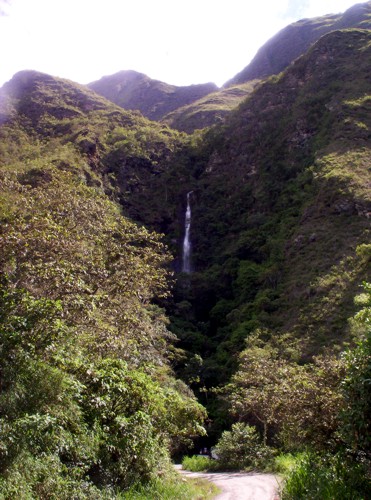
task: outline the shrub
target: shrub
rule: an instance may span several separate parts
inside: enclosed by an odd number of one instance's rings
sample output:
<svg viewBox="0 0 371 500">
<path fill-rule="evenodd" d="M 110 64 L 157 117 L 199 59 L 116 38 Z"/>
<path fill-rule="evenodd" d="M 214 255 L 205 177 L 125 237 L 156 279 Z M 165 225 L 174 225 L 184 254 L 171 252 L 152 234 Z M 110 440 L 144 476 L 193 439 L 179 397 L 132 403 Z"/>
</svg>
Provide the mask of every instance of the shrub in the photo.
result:
<svg viewBox="0 0 371 500">
<path fill-rule="evenodd" d="M 282 496 L 282 500 L 295 500 L 299 499 L 306 500 L 364 500 L 369 497 L 369 493 L 371 490 L 371 482 L 367 472 L 367 468 L 365 464 L 353 460 L 343 454 L 322 456 L 313 454 L 306 454 L 288 477 L 284 485 Z"/>
<path fill-rule="evenodd" d="M 220 466 L 229 469 L 240 469 L 260 467 L 266 463 L 271 454 L 270 449 L 264 445 L 255 427 L 242 423 L 237 423 L 232 426 L 231 431 L 224 431 L 215 449 L 215 452 L 219 459 Z"/>
<path fill-rule="evenodd" d="M 356 298 L 356 302 L 363 307 L 355 316 L 352 321 L 354 333 L 358 335 L 359 339 L 355 348 L 351 349 L 344 353 L 344 357 L 346 365 L 346 375 L 342 383 L 342 390 L 346 403 L 341 414 L 341 436 L 349 447 L 355 452 L 365 453 L 371 459 L 371 407 L 370 403 L 371 399 L 371 321 L 371 284 L 364 282 L 364 292 Z"/>
<path fill-rule="evenodd" d="M 79 467 L 75 467 L 73 472 L 67 470 L 66 466 L 62 463 L 56 455 L 47 454 L 37 457 L 33 456 L 29 453 L 21 453 L 8 469 L 6 475 L 0 476 L 0 498 L 3 500 L 11 500 L 17 498 L 24 500 L 32 500 L 36 498 L 66 500 L 73 498 L 81 500 L 98 500 L 103 497 L 102 493 L 89 481 L 85 477 L 83 481 L 84 471 Z"/>
<path fill-rule="evenodd" d="M 304 452 L 295 454 L 289 453 L 282 453 L 275 457 L 272 463 L 272 467 L 273 471 L 281 474 L 285 476 L 286 475 L 291 472 L 304 457 Z"/>
</svg>

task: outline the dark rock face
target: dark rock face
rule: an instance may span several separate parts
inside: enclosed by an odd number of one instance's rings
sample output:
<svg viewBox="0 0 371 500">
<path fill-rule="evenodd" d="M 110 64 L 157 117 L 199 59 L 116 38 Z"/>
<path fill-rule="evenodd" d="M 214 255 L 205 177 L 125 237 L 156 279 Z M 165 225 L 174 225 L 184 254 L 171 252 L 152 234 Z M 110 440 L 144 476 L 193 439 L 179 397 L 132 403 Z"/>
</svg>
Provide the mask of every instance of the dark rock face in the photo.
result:
<svg viewBox="0 0 371 500">
<path fill-rule="evenodd" d="M 91 89 L 123 108 L 131 110 L 138 110 L 146 117 L 153 120 L 159 120 L 167 114 L 176 109 L 189 104 L 219 89 L 215 84 L 210 83 L 180 87 L 167 84 L 160 81 L 154 80 L 143 74 L 133 71 L 122 71 L 113 75 L 106 76 L 99 80 L 88 85 Z"/>
<path fill-rule="evenodd" d="M 226 83 L 225 87 L 243 83 L 251 80 L 264 78 L 271 75 L 280 73 L 297 58 L 305 53 L 311 45 L 324 35 L 332 31 L 339 29 L 352 28 L 371 29 L 371 2 L 356 5 L 347 10 L 344 14 L 329 15 L 310 19 L 302 19 L 286 27 L 268 41 L 257 53 L 251 63 L 233 78 Z"/>
</svg>

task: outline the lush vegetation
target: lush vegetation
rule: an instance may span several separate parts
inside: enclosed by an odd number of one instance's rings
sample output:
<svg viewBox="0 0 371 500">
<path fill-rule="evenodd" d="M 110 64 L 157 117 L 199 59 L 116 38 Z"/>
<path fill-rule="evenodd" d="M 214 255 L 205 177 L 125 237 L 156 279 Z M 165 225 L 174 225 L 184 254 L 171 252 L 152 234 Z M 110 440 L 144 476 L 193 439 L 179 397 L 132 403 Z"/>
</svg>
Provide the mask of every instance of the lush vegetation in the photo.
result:
<svg viewBox="0 0 371 500">
<path fill-rule="evenodd" d="M 368 391 L 367 383 L 358 383 L 352 398 L 343 389 L 351 371 L 362 365 L 355 359 L 350 365 L 348 359 L 360 352 L 354 347 L 359 335 L 349 321 L 357 307 L 353 299 L 360 293 L 362 281 L 370 279 L 369 232 L 370 193 L 369 186 L 370 145 L 369 68 L 364 56 L 369 50 L 369 31 L 334 32 L 325 37 L 287 71 L 263 84 L 243 103 L 223 129 L 214 129 L 205 134 L 202 149 L 197 151 L 188 186 L 193 190 L 193 222 L 192 231 L 194 273 L 179 280 L 170 310 L 173 330 L 191 354 L 178 369 L 207 405 L 212 422 L 207 443 L 231 441 L 231 449 L 238 448 L 231 433 L 221 438 L 226 428 L 235 422 L 255 427 L 263 445 L 268 445 L 273 456 L 276 451 L 295 454 L 309 447 L 316 461 L 333 471 L 343 456 L 345 465 L 355 461 L 354 471 L 338 479 L 358 494 L 351 475 L 363 474 L 368 485 L 369 451 L 365 448 L 351 456 L 343 448 L 353 449 L 358 439 L 366 439 L 370 429 L 350 430 L 358 421 L 361 428 L 369 419 L 369 395 L 361 396 L 357 391 Z M 235 468 L 255 467 L 241 456 Z M 266 465 L 275 468 L 274 456 L 264 460 Z M 351 423 L 345 424 L 345 415 L 353 415 Z M 225 389 L 214 390 L 221 383 Z"/>
<path fill-rule="evenodd" d="M 104 167 L 105 148 L 110 144 L 110 152 L 140 161 L 145 153 L 148 164 L 154 165 L 158 140 L 170 138 L 138 117 L 114 109 L 85 90 L 63 81 L 36 74 L 20 74 L 8 93 L 15 110 L 2 129 L 0 264 L 1 268 L 0 299 L 1 358 L 0 429 L 0 451 L 1 491 L 4 498 L 112 498 L 133 484 L 153 483 L 160 471 L 165 478 L 169 467 L 169 453 L 191 443 L 191 438 L 203 432 L 204 410 L 183 382 L 175 379 L 169 361 L 175 356 L 174 337 L 167 329 L 164 313 L 154 301 L 166 297 L 169 285 L 169 255 L 158 235 L 138 226 L 122 215 L 120 207 L 103 192 L 111 187 L 99 170 Z M 92 111 L 87 118 L 84 106 Z"/>
<path fill-rule="evenodd" d="M 352 339 L 348 320 L 355 312 L 354 298 L 359 292 L 362 281 L 370 278 L 369 258 L 361 249 L 367 247 L 370 236 L 369 228 L 370 192 L 368 183 L 370 159 L 370 120 L 368 75 L 369 31 L 334 32 L 325 37 L 285 73 L 259 86 L 235 113 L 224 128 L 211 130 L 203 136 L 201 147 L 193 147 L 186 190 L 192 190 L 192 237 L 194 274 L 179 278 L 169 310 L 172 330 L 181 340 L 189 355 L 177 368 L 207 406 L 214 423 L 209 429 L 210 443 L 216 440 L 225 428 L 243 415 L 246 421 L 257 426 L 270 444 L 287 443 L 283 403 L 275 404 L 275 396 L 286 394 L 288 402 L 298 392 L 298 413 L 292 412 L 294 420 L 286 424 L 295 426 L 303 443 L 319 431 L 321 438 L 327 439 L 337 425 L 333 417 L 340 403 L 336 390 L 343 369 L 339 354 Z M 313 397 L 321 403 L 316 407 L 319 420 L 326 416 L 321 429 L 307 428 L 301 409 L 307 408 L 312 413 Z M 233 406 L 231 415 L 221 401 L 216 401 L 213 387 L 229 382 L 238 365 L 239 370 L 226 392 L 233 395 L 226 401 Z M 267 386 L 260 392 L 265 372 Z M 327 407 L 329 397 L 334 413 Z M 275 376 L 277 370 L 288 377 Z M 355 125 L 362 120 L 366 128 Z M 292 415 L 289 406 L 286 416 Z"/>
<path fill-rule="evenodd" d="M 249 82 L 213 92 L 198 100 L 190 104 L 179 107 L 175 110 L 163 116 L 161 121 L 180 131 L 191 133 L 198 129 L 203 129 L 210 126 L 224 123 L 230 112 L 240 104 L 253 90 L 260 80 L 254 80 Z"/>
<path fill-rule="evenodd" d="M 355 346 L 343 352 L 340 359 L 341 369 L 328 359 L 312 372 L 293 373 L 289 368 L 271 365 L 269 371 L 264 370 L 265 363 L 258 351 L 249 359 L 252 364 L 251 371 L 247 375 L 243 364 L 233 380 L 239 380 L 240 387 L 228 387 L 227 395 L 234 401 L 236 397 L 243 406 L 237 413 L 239 419 L 264 423 L 264 433 L 258 433 L 256 428 L 243 422 L 234 423 L 230 431 L 224 431 L 213 452 L 219 458 L 215 460 L 202 456 L 186 457 L 183 461 L 183 467 L 190 470 L 235 470 L 268 469 L 282 474 L 284 478 L 282 498 L 287 500 L 306 499 L 354 499 L 364 500 L 368 498 L 371 485 L 370 467 L 371 455 L 370 439 L 371 343 L 371 284 L 365 283 L 363 293 L 357 297 L 357 302 L 362 307 L 352 320 L 352 327 L 358 340 Z M 276 446 L 266 446 L 268 421 L 275 426 Z M 249 386 L 244 385 L 240 392 L 242 374 Z M 268 389 L 272 404 L 267 401 L 265 393 Z M 277 442 L 279 449 L 287 451 L 277 455 Z M 264 369 L 259 370 L 254 360 Z M 286 388 L 281 392 L 282 384 Z"/>
<path fill-rule="evenodd" d="M 370 483 L 367 465 L 355 462 L 353 457 L 345 457 L 344 454 L 334 455 L 320 455 L 308 454 L 298 463 L 293 471 L 288 475 L 282 495 L 282 500 L 306 499 L 322 500 L 340 499 L 345 500 L 350 498 L 360 500 L 364 500 L 368 498 L 370 489 Z"/>
<path fill-rule="evenodd" d="M 370 449 L 370 227 L 370 92 L 369 87 L 370 31 L 353 30 L 328 34 L 285 72 L 259 85 L 222 126 L 189 136 L 119 108 L 81 86 L 34 72 L 22 72 L 1 90 L 0 141 L 0 487 L 3 498 L 129 498 L 168 495 L 191 495 L 188 486 L 179 485 L 170 470 L 170 458 L 188 453 L 196 440 L 196 448 L 215 445 L 219 467 L 230 469 L 283 468 L 285 460 L 297 462 L 286 483 L 286 498 L 316 498 L 312 491 L 338 498 L 364 498 L 369 479 Z M 192 274 L 172 273 L 179 270 L 186 193 L 192 191 Z M 189 467 L 203 467 L 212 461 L 191 457 Z M 331 476 L 337 492 L 323 489 Z"/>
</svg>

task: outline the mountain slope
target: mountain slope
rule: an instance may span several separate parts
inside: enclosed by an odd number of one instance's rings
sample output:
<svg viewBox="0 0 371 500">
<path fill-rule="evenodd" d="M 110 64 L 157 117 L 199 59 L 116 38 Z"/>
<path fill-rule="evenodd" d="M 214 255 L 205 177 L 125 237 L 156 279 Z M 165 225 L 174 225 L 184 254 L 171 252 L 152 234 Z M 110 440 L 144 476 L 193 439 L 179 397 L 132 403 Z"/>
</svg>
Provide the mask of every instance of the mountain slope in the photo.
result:
<svg viewBox="0 0 371 500">
<path fill-rule="evenodd" d="M 330 31 L 347 28 L 371 29 L 371 1 L 351 7 L 344 14 L 337 14 L 301 20 L 286 27 L 263 45 L 249 65 L 225 84 L 223 89 L 218 90 L 214 84 L 193 85 L 188 87 L 176 87 L 150 78 L 143 74 L 132 71 L 122 71 L 116 74 L 104 77 L 98 81 L 88 84 L 90 88 L 125 109 L 138 110 L 145 116 L 153 120 L 161 121 L 176 129 L 190 133 L 197 129 L 202 129 L 223 122 L 229 114 L 250 92 L 253 82 L 264 79 L 271 75 L 280 73 L 299 56 L 304 54 L 314 42 Z"/>
<path fill-rule="evenodd" d="M 253 81 L 242 85 L 231 87 L 209 94 L 202 98 L 188 105 L 179 108 L 164 116 L 160 121 L 178 130 L 190 133 L 197 129 L 203 129 L 213 125 L 223 123 L 232 110 L 238 106 L 252 91 L 259 81 Z"/>
<path fill-rule="evenodd" d="M 271 75 L 280 73 L 298 57 L 306 52 L 312 44 L 325 34 L 338 29 L 353 28 L 371 29 L 371 1 L 358 4 L 350 8 L 344 14 L 330 15 L 320 17 L 300 20 L 288 26 L 282 30 L 262 46 L 250 64 L 234 77 L 225 84 L 226 87 L 247 82 L 254 79 L 261 79 Z"/>
<path fill-rule="evenodd" d="M 152 233 L 130 220 L 124 197 L 135 190 L 143 177 L 149 184 L 166 164 L 166 158 L 181 147 L 181 135 L 138 114 L 123 110 L 86 88 L 65 80 L 40 73 L 20 72 L 1 89 L 0 162 L 0 351 L 1 379 L 0 402 L 0 491 L 7 498 L 119 498 L 121 491 L 137 483 L 147 483 L 170 470 L 170 452 L 190 443 L 191 437 L 203 433 L 204 410 L 197 402 L 188 387 L 174 376 L 171 363 L 179 353 L 174 347 L 175 337 L 167 330 L 165 314 L 156 304 L 168 294 L 170 257 L 158 234 Z"/>
<path fill-rule="evenodd" d="M 237 420 L 256 425 L 269 442 L 328 446 L 330 433 L 336 432 L 337 386 L 341 374 L 336 356 L 346 342 L 353 342 L 348 321 L 355 311 L 353 298 L 370 275 L 371 153 L 371 97 L 370 84 L 371 32 L 367 30 L 342 30 L 325 35 L 282 73 L 258 85 L 222 125 L 190 137 L 119 107 L 86 88 L 69 81 L 34 72 L 22 72 L 1 89 L 0 166 L 0 354 L 1 376 L 0 407 L 0 484 L 6 496 L 53 497 L 105 498 L 128 486 L 162 476 L 169 463 L 169 453 L 184 449 L 196 435 L 202 435 L 205 413 L 185 384 L 175 378 L 172 368 L 194 388 L 210 409 L 207 447 L 228 424 L 225 408 L 210 388 L 231 381 L 226 390 Z M 178 273 L 172 297 L 168 295 L 169 256 L 159 237 L 142 226 L 161 230 L 180 261 L 187 193 L 191 204 L 192 273 Z M 272 417 L 269 421 L 250 404 L 257 405 Z M 170 324 L 159 304 L 166 304 Z"/>
<path fill-rule="evenodd" d="M 306 55 L 299 59 L 278 77 L 274 77 L 258 87 L 230 118 L 222 129 L 209 131 L 199 156 L 194 159 L 193 176 L 184 190 L 192 191 L 192 240 L 194 273 L 188 277 L 192 288 L 180 287 L 173 311 L 173 329 L 189 347 L 207 359 L 200 370 L 201 384 L 213 385 L 235 368 L 236 360 L 231 354 L 241 350 L 247 337 L 259 328 L 265 339 L 287 337 L 298 344 L 301 358 L 307 361 L 313 355 L 350 339 L 347 319 L 354 313 L 353 299 L 362 281 L 371 275 L 368 260 L 356 251 L 358 246 L 369 245 L 371 201 L 370 167 L 371 157 L 370 32 L 361 30 L 334 31 L 319 40 Z M 186 321 L 180 311 L 186 311 Z"/>
<path fill-rule="evenodd" d="M 143 115 L 152 120 L 160 120 L 163 116 L 172 111 L 183 106 L 191 103 L 217 90 L 217 86 L 211 83 L 187 86 L 181 87 L 170 85 L 160 81 L 154 80 L 143 74 L 133 71 L 122 71 L 113 75 L 106 76 L 99 80 L 88 85 L 93 90 L 123 108 L 130 110 L 139 110 Z"/>
<path fill-rule="evenodd" d="M 130 217 L 136 218 L 138 207 L 131 201 L 142 188 L 142 184 L 146 185 L 154 180 L 166 166 L 169 159 L 182 145 L 185 136 L 161 124 L 150 121 L 137 112 L 124 110 L 85 87 L 70 81 L 31 71 L 25 71 L 19 73 L 0 90 L 0 97 L 2 104 L 0 118 L 4 125 L 2 135 L 15 128 L 17 135 L 23 129 L 25 142 L 31 141 L 34 136 L 37 140 L 32 146 L 40 151 L 40 142 L 50 143 L 54 140 L 56 150 L 52 159 L 63 168 L 63 164 L 85 176 L 88 182 L 94 184 L 121 203 Z M 5 139 L 1 145 L 4 162 L 10 161 L 14 152 Z M 60 159 L 66 154 L 66 149 L 70 150 L 68 161 Z M 79 155 L 79 161 L 74 164 L 73 155 Z M 58 151 L 61 147 L 64 151 L 63 155 Z"/>
</svg>

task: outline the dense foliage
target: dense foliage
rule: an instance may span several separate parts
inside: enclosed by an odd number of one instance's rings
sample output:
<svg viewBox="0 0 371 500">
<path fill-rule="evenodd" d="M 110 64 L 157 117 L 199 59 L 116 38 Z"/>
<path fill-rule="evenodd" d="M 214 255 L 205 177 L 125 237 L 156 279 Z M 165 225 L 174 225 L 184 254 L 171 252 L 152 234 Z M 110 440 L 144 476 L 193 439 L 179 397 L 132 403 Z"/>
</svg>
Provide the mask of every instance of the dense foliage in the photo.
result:
<svg viewBox="0 0 371 500">
<path fill-rule="evenodd" d="M 39 75 L 20 75 L 10 101 L 18 112 L 11 113 L 2 129 L 0 232 L 0 335 L 0 488 L 4 498 L 93 498 L 114 497 L 118 491 L 138 482 L 148 482 L 168 468 L 169 452 L 191 443 L 191 438 L 203 432 L 204 411 L 185 384 L 174 378 L 169 361 L 175 356 L 174 337 L 167 329 L 164 313 L 155 303 L 168 294 L 169 256 L 158 235 L 138 226 L 122 215 L 121 209 L 104 194 L 104 180 L 94 168 L 104 167 L 104 152 L 100 158 L 96 150 L 104 150 L 103 137 L 122 155 L 126 144 L 118 145 L 125 137 L 135 149 L 127 152 L 125 158 L 141 158 L 140 141 L 158 140 L 158 130 L 120 111 L 111 123 L 94 109 L 85 135 L 80 130 L 85 117 L 81 110 L 82 102 L 90 108 L 104 107 L 104 102 L 64 81 L 53 80 Z M 65 89 L 65 100 L 57 105 L 61 88 Z M 49 107 L 43 108 L 45 92 L 49 93 Z M 20 109 L 26 114 L 21 124 Z M 124 125 L 130 124 L 126 137 Z M 152 155 L 148 145 L 145 155 Z"/>
<path fill-rule="evenodd" d="M 339 385 L 344 375 L 344 363 L 334 356 L 319 357 L 314 359 L 312 363 L 301 365 L 288 358 L 286 349 L 289 350 L 289 342 L 284 346 L 273 347 L 271 343 L 264 347 L 262 338 L 251 336 L 248 342 L 248 347 L 242 352 L 238 371 L 232 378 L 232 382 L 226 389 L 231 405 L 231 411 L 238 419 L 255 423 L 260 428 L 264 438 L 284 446 L 286 450 L 297 450 L 309 443 L 320 448 L 334 440 L 338 425 L 339 413 L 343 403 L 342 397 L 339 391 Z"/>
<path fill-rule="evenodd" d="M 194 273 L 179 283 L 171 312 L 173 331 L 204 360 L 199 375 L 201 387 L 209 387 L 225 381 L 236 368 L 236 359 L 245 346 L 245 340 L 259 328 L 265 343 L 278 343 L 280 338 L 292 341 L 296 363 L 308 363 L 314 356 L 338 349 L 351 338 L 348 320 L 356 310 L 353 301 L 360 283 L 370 274 L 369 262 L 357 252 L 357 248 L 369 242 L 370 191 L 368 182 L 370 157 L 369 68 L 366 55 L 369 51 L 369 31 L 335 32 L 325 37 L 283 74 L 260 85 L 240 107 L 223 129 L 211 130 L 204 138 L 203 147 L 196 151 L 188 185 L 192 190 L 192 236 Z"/>
<path fill-rule="evenodd" d="M 270 457 L 271 453 L 270 449 L 262 443 L 261 437 L 255 428 L 241 422 L 233 424 L 230 431 L 224 431 L 215 448 L 215 452 L 221 467 L 228 469 L 243 469 L 262 468 Z"/>
<path fill-rule="evenodd" d="M 369 463 L 370 443 L 369 239 L 371 138 L 369 73 L 370 31 L 352 30 L 326 35 L 285 72 L 258 85 L 223 126 L 189 136 L 120 109 L 82 86 L 35 72 L 21 72 L 0 91 L 0 333 L 0 487 L 5 498 L 106 498 L 141 483 L 162 488 L 157 475 L 167 470 L 170 454 L 183 453 L 204 430 L 205 410 L 196 400 L 188 384 L 209 409 L 208 435 L 196 443 L 204 447 L 215 443 L 225 467 L 248 468 L 268 462 L 275 448 L 294 453 L 310 447 L 309 459 L 301 464 L 302 474 L 316 486 L 330 474 L 343 481 L 341 462 L 355 461 L 354 478 Z M 171 273 L 180 269 L 186 193 L 192 191 L 192 274 L 178 273 L 170 296 Z M 365 280 L 361 311 L 349 322 L 357 307 L 353 300 Z M 307 470 L 314 463 L 315 479 Z M 171 259 L 164 240 L 176 258 Z"/>
<path fill-rule="evenodd" d="M 339 500 L 346 500 L 351 498 L 355 500 L 364 500 L 369 497 L 370 485 L 367 468 L 364 464 L 355 462 L 351 457 L 347 457 L 342 454 L 323 456 L 307 454 L 299 463 L 295 469 L 288 477 L 282 495 L 282 500 L 295 500 L 299 498 L 305 500 L 331 500 L 335 498 Z"/>
</svg>

